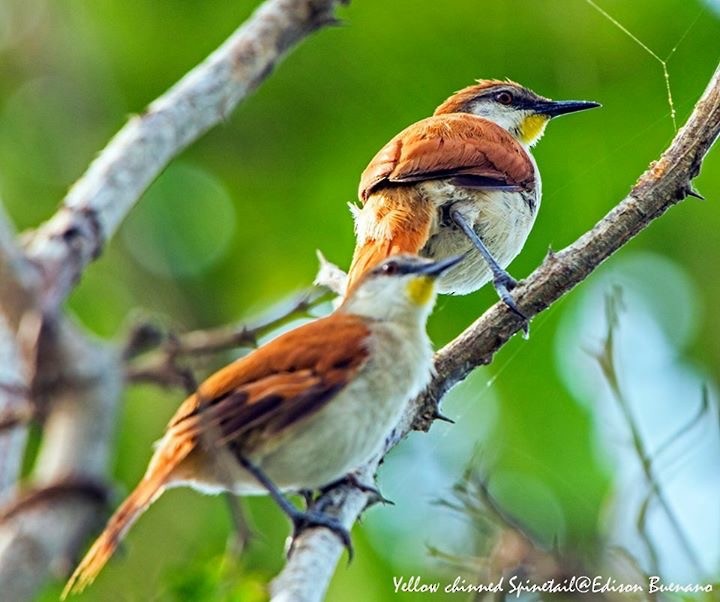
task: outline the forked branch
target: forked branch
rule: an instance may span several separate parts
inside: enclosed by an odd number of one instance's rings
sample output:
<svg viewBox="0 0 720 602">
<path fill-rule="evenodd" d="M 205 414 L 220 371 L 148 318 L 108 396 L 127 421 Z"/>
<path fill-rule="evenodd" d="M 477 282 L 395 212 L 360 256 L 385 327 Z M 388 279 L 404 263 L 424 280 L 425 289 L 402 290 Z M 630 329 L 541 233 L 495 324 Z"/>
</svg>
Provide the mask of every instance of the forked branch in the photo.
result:
<svg viewBox="0 0 720 602">
<path fill-rule="evenodd" d="M 62 315 L 62 305 L 90 261 L 97 257 L 147 187 L 177 154 L 224 118 L 270 74 L 286 53 L 314 30 L 336 22 L 334 9 L 346 0 L 267 0 L 220 48 L 120 130 L 69 192 L 57 213 L 36 231 L 25 237 L 25 249 L 18 248 L 11 226 L 0 216 L 0 441 L 0 597 L 19 601 L 34 598 L 52 570 L 69 566 L 98 513 L 110 446 L 113 420 L 123 384 L 122 361 L 115 349 L 87 337 Z M 33 476 L 40 490 L 21 498 L 14 497 L 27 439 L 27 419 L 38 404 L 29 405 L 30 392 L 36 397 L 43 393 L 44 426 L 43 443 Z M 90 477 L 91 482 L 76 479 L 78 475 Z"/>
</svg>

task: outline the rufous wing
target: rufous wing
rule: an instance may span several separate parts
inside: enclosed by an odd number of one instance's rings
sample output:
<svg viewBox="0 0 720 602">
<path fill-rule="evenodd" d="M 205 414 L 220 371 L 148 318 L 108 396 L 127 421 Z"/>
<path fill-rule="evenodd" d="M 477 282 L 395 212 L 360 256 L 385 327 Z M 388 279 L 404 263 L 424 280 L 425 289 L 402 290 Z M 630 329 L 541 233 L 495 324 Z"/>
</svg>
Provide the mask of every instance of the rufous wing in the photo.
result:
<svg viewBox="0 0 720 602">
<path fill-rule="evenodd" d="M 531 190 L 535 187 L 535 170 L 531 159 L 523 147 L 504 129 L 492 122 L 470 114 L 455 113 L 436 115 L 415 123 L 397 135 L 376 154 L 362 174 L 358 192 L 363 207 L 356 212 L 357 243 L 349 272 L 346 293 L 351 291 L 365 273 L 384 259 L 395 253 L 418 253 L 428 240 L 434 213 L 437 209 L 416 189 L 416 183 L 429 180 L 446 179 L 458 186 L 475 189 L 516 191 Z"/>
<path fill-rule="evenodd" d="M 456 113 L 436 115 L 422 120 L 410 126 L 396 136 L 376 154 L 362 174 L 358 193 L 361 201 L 365 203 L 372 193 L 382 188 L 433 179 L 464 178 L 457 184 L 490 189 L 531 190 L 535 185 L 534 166 L 526 150 L 504 129 L 491 121 L 469 114 Z"/>
<path fill-rule="evenodd" d="M 200 386 L 197 393 L 186 400 L 170 422 L 165 440 L 181 441 L 191 439 L 197 444 L 204 438 L 216 445 L 230 444 L 237 452 L 252 446 L 261 438 L 273 436 L 319 410 L 353 379 L 368 357 L 368 327 L 359 317 L 337 312 L 327 317 L 310 323 L 282 335 L 271 342 L 213 375 Z"/>
<path fill-rule="evenodd" d="M 200 444 L 207 451 L 227 445 L 233 452 L 242 453 L 246 447 L 290 427 L 318 410 L 351 381 L 367 360 L 369 330 L 361 318 L 337 312 L 327 317 L 310 323 L 287 333 L 212 375 L 178 409 L 156 451 L 143 479 L 113 515 L 105 528 L 69 579 L 61 597 L 81 591 L 92 582 L 114 552 L 125 533 L 172 479 L 173 470 Z"/>
</svg>

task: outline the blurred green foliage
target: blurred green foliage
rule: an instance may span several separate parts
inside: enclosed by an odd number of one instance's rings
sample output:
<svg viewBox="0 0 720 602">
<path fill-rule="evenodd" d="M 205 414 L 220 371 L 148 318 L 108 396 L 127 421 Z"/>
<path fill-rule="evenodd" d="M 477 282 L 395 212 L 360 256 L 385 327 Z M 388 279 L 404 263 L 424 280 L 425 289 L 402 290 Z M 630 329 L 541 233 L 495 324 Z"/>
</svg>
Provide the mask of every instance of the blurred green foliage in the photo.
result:
<svg viewBox="0 0 720 602">
<path fill-rule="evenodd" d="M 516 278 L 530 273 L 550 247 L 558 249 L 575 239 L 621 199 L 639 174 L 672 138 L 673 130 L 661 64 L 583 0 L 457 0 L 438 2 L 357 0 L 341 12 L 345 25 L 318 33 L 296 50 L 245 104 L 179 157 L 157 181 L 99 260 L 90 267 L 68 305 L 80 321 L 100 336 L 121 339 L 126 325 L 139 313 L 181 329 L 215 325 L 261 313 L 270 305 L 311 282 L 317 267 L 315 249 L 347 267 L 354 243 L 347 203 L 354 200 L 359 173 L 376 150 L 404 126 L 429 114 L 447 95 L 481 77 L 509 77 L 553 98 L 597 99 L 605 108 L 557 120 L 535 151 L 544 181 L 543 207 L 523 254 L 510 267 Z M 447 399 L 445 411 L 458 425 L 437 424 L 429 435 L 415 434 L 393 453 L 380 472 L 384 491 L 406 504 L 370 510 L 366 525 L 355 529 L 356 559 L 348 568 L 341 563 L 330 589 L 330 600 L 392 600 L 392 576 L 421 574 L 430 581 L 448 573 L 424 553 L 424 544 L 459 551 L 467 526 L 443 517 L 431 501 L 447 494 L 474 451 L 492 478 L 495 496 L 546 538 L 583 551 L 608 536 L 608 506 L 618 499 L 610 447 L 626 445 L 621 432 L 606 439 L 596 406 L 569 387 L 559 365 L 568 354 L 581 356 L 598 341 L 584 337 L 578 320 L 558 352 L 556 332 L 567 316 L 578 315 L 581 290 L 534 321 L 529 342 L 518 337 Z M 204 2 L 197 0 L 1 0 L 0 5 L 0 193 L 19 229 L 31 228 L 51 215 L 65 191 L 130 114 L 138 112 L 213 50 L 253 9 L 257 2 Z M 259 536 L 239 561 L 220 559 L 231 526 L 223 499 L 172 490 L 145 515 L 128 538 L 126 548 L 80 600 L 261 600 L 263 584 L 281 567 L 286 521 L 267 499 L 250 500 L 249 505 Z M 696 185 L 709 202 L 688 201 L 657 222 L 608 263 L 605 273 L 642 251 L 666 258 L 693 287 L 692 320 L 698 325 L 677 353 L 699 368 L 708 383 L 718 382 L 720 326 L 720 236 L 720 153 L 710 155 Z M 673 97 L 681 124 L 717 64 L 720 23 L 710 5 L 693 0 L 604 0 L 601 5 L 662 58 L 675 49 L 668 63 Z M 182 395 L 144 387 L 129 389 L 120 422 L 114 475 L 126 491 L 142 475 L 151 447 Z M 448 341 L 496 299 L 491 289 L 467 297 L 441 299 L 429 329 L 438 346 Z M 456 522 L 452 537 L 422 529 L 436 520 Z M 664 277 L 660 271 L 644 290 L 663 296 Z M 657 320 L 673 322 L 682 307 L 672 306 Z M 404 518 L 413 495 L 415 523 Z M 54 585 L 43 599 L 52 600 L 60 589 Z"/>
</svg>

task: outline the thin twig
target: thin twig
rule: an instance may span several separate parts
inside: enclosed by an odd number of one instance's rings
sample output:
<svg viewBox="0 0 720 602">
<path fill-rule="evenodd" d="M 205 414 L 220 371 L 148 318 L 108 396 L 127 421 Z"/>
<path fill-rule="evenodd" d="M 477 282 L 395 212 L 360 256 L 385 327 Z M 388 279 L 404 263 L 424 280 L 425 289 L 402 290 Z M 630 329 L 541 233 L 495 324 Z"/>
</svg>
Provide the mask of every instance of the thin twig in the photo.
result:
<svg viewBox="0 0 720 602">
<path fill-rule="evenodd" d="M 680 439 L 690 432 L 701 423 L 702 419 L 706 417 L 710 411 L 711 403 L 709 391 L 707 385 L 703 384 L 700 394 L 701 398 L 700 404 L 696 413 L 683 425 L 665 439 L 652 454 L 652 462 L 656 463 L 658 459 L 668 450 L 672 448 Z"/>
<path fill-rule="evenodd" d="M 691 565 L 702 570 L 702 563 L 690 542 L 667 498 L 655 473 L 651 456 L 647 449 L 638 424 L 628 401 L 623 393 L 614 359 L 614 335 L 618 322 L 618 310 L 612 298 L 607 298 L 607 306 L 608 322 L 606 335 L 601 350 L 595 356 L 616 403 L 630 432 L 633 448 L 639 461 L 645 479 L 649 487 L 649 492 L 638 516 L 638 525 L 653 563 L 658 564 L 658 555 L 646 529 L 646 519 L 650 501 L 654 498 L 658 501 Z"/>
<path fill-rule="evenodd" d="M 180 360 L 240 348 L 255 348 L 261 339 L 297 319 L 312 317 L 311 310 L 331 300 L 334 295 L 325 288 L 315 287 L 302 294 L 287 308 L 272 317 L 266 317 L 254 324 L 241 323 L 212 329 L 191 331 L 186 333 L 169 337 L 146 325 L 142 325 L 134 331 L 123 355 L 126 359 L 131 360 L 126 369 L 126 380 L 137 383 L 146 382 L 168 387 L 182 386 L 184 381 L 180 377 L 181 368 Z M 151 344 L 145 344 L 150 338 Z M 156 348 L 149 352 L 149 348 Z"/>
</svg>

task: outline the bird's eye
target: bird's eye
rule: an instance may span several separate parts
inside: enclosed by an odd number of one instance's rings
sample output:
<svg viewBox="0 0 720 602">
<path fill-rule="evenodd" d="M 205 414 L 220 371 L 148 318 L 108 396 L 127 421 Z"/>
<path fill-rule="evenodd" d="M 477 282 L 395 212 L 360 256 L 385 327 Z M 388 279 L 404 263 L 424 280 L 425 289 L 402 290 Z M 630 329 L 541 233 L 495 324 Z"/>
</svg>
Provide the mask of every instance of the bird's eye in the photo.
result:
<svg viewBox="0 0 720 602">
<path fill-rule="evenodd" d="M 385 263 L 382 267 L 382 273 L 386 275 L 394 275 L 398 273 L 399 267 L 397 263 L 392 261 Z"/>
<path fill-rule="evenodd" d="M 505 91 L 501 91 L 495 95 L 495 100 L 501 104 L 506 105 L 512 104 L 513 100 L 513 95 L 509 92 Z"/>
</svg>

